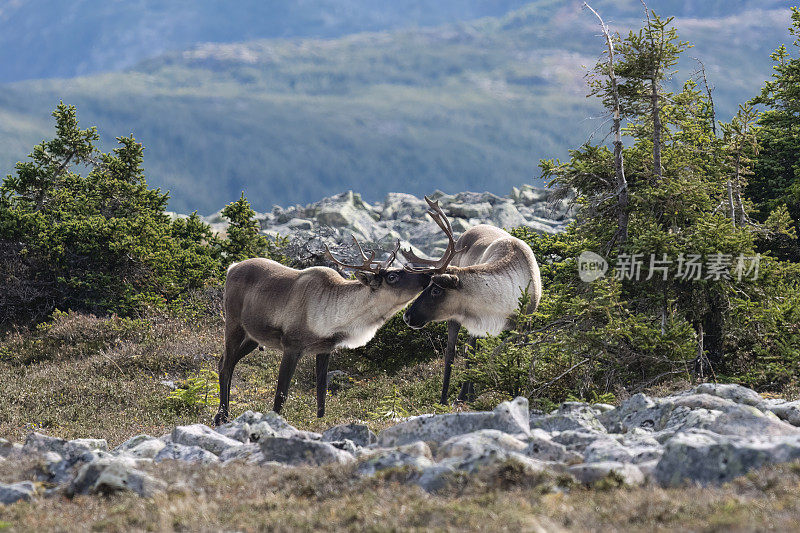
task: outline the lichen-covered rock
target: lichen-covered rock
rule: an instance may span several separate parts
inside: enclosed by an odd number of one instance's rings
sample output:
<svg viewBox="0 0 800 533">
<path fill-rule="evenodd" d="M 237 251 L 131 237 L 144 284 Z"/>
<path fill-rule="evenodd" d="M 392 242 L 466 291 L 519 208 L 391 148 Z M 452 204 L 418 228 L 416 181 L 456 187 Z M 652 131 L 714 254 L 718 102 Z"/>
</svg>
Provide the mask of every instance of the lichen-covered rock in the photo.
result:
<svg viewBox="0 0 800 533">
<path fill-rule="evenodd" d="M 800 401 L 794 401 L 790 402 L 785 402 L 769 404 L 765 404 L 765 410 L 774 414 L 782 420 L 794 426 L 800 426 Z"/>
<path fill-rule="evenodd" d="M 702 383 L 694 388 L 695 393 L 703 393 L 731 400 L 738 404 L 756 406 L 763 402 L 763 398 L 756 392 L 748 388 L 735 384 Z"/>
<path fill-rule="evenodd" d="M 9 505 L 21 501 L 29 501 L 36 493 L 36 485 L 32 482 L 28 481 L 18 482 L 19 483 L 8 484 L 0 483 L 0 504 Z"/>
<path fill-rule="evenodd" d="M 67 441 L 63 439 L 52 437 L 36 432 L 32 432 L 27 437 L 23 448 L 25 453 L 37 453 L 41 454 L 49 451 L 57 453 L 60 455 L 66 455 L 65 448 Z"/>
<path fill-rule="evenodd" d="M 248 443 L 238 447 L 233 447 L 229 448 L 220 454 L 219 459 L 224 463 L 230 461 L 243 460 L 249 462 L 260 462 L 263 458 L 259 444 L 255 443 Z M 259 456 L 254 458 L 255 455 Z"/>
<path fill-rule="evenodd" d="M 356 446 L 367 446 L 375 441 L 373 440 L 374 434 L 370 431 L 369 427 L 363 424 L 350 423 L 335 426 L 326 430 L 322 434 L 322 440 L 327 442 L 348 440 L 353 442 Z"/>
<path fill-rule="evenodd" d="M 272 461 L 292 465 L 319 465 L 331 463 L 345 464 L 353 461 L 355 457 L 350 453 L 339 449 L 329 443 L 320 441 L 295 438 L 275 437 L 259 441 L 262 455 L 266 461 Z"/>
<path fill-rule="evenodd" d="M 511 434 L 530 434 L 529 424 L 528 403 L 526 398 L 519 397 L 512 401 L 501 403 L 494 411 L 485 412 L 450 413 L 438 415 L 426 415 L 415 417 L 391 427 L 381 432 L 378 437 L 378 445 L 385 447 L 397 446 L 419 440 L 428 441 L 443 442 L 454 436 L 485 429 L 494 429 Z"/>
<path fill-rule="evenodd" d="M 626 400 L 616 409 L 600 414 L 599 419 L 610 433 L 624 433 L 636 428 L 644 429 L 650 431 L 663 429 L 666 419 L 674 407 L 670 402 L 656 402 L 645 394 L 639 393 Z"/>
<path fill-rule="evenodd" d="M 551 470 L 557 465 L 530 458 L 520 453 L 496 448 L 487 447 L 475 453 L 471 453 L 461 456 L 456 456 L 445 459 L 430 467 L 425 469 L 416 481 L 418 485 L 430 492 L 435 492 L 446 486 L 454 473 L 460 472 L 474 474 L 484 468 L 495 467 L 503 465 L 521 469 L 527 473 L 532 474 Z"/>
<path fill-rule="evenodd" d="M 378 448 L 363 451 L 359 456 L 357 470 L 362 475 L 373 475 L 377 472 L 391 468 L 409 467 L 421 471 L 434 465 L 430 449 L 424 442 L 419 441 L 394 448 Z"/>
<path fill-rule="evenodd" d="M 227 437 L 240 442 L 245 443 L 250 442 L 251 429 L 249 424 L 245 423 L 237 423 L 231 422 L 218 427 L 214 428 L 215 431 Z"/>
<path fill-rule="evenodd" d="M 201 463 L 205 464 L 218 462 L 219 460 L 217 456 L 211 452 L 205 449 L 195 445 L 187 445 L 171 442 L 165 445 L 165 447 L 158 452 L 153 459 L 154 462 L 160 462 L 166 460 L 172 460 L 181 461 L 189 463 Z"/>
<path fill-rule="evenodd" d="M 217 456 L 229 448 L 241 446 L 242 442 L 225 436 L 202 424 L 196 424 L 187 426 L 179 426 L 174 429 L 172 433 L 172 442 L 189 446 L 198 446 L 212 453 Z"/>
<path fill-rule="evenodd" d="M 0 457 L 4 458 L 16 453 L 22 450 L 23 446 L 18 443 L 13 443 L 5 439 L 0 438 Z"/>
<path fill-rule="evenodd" d="M 663 454 L 653 474 L 659 483 L 666 486 L 676 486 L 686 482 L 697 482 L 704 484 L 724 482 L 767 464 L 786 462 L 800 458 L 800 436 L 760 436 L 756 434 L 749 436 L 721 435 L 705 430 L 694 430 L 679 433 L 667 441 Z"/>
<path fill-rule="evenodd" d="M 539 428 L 549 432 L 573 430 L 584 430 L 604 432 L 607 430 L 597 416 L 602 413 L 583 402 L 563 402 L 556 410 L 549 414 L 545 415 L 534 415 L 530 417 L 530 428 Z"/>
<path fill-rule="evenodd" d="M 635 486 L 643 484 L 645 480 L 645 476 L 638 466 L 632 464 L 612 461 L 605 461 L 601 462 L 592 462 L 574 465 L 568 468 L 568 472 L 576 478 L 580 483 L 591 484 L 605 478 L 612 474 L 619 476 L 624 483 L 628 485 Z"/>
<path fill-rule="evenodd" d="M 135 463 L 119 458 L 108 458 L 97 460 L 82 466 L 68 488 L 67 493 L 71 495 L 78 494 L 108 494 L 123 491 L 131 491 L 141 496 L 149 497 L 158 492 L 163 491 L 166 487 L 165 483 L 135 468 Z"/>
<path fill-rule="evenodd" d="M 144 458 L 153 459 L 167 444 L 163 440 L 147 435 L 139 435 L 126 441 L 116 448 L 114 452 L 118 454 L 128 454 L 140 458 Z"/>
<path fill-rule="evenodd" d="M 528 447 L 528 443 L 509 434 L 493 429 L 485 429 L 455 436 L 445 441 L 438 448 L 436 456 L 440 459 L 485 453 L 489 450 L 504 450 L 524 453 Z"/>
</svg>

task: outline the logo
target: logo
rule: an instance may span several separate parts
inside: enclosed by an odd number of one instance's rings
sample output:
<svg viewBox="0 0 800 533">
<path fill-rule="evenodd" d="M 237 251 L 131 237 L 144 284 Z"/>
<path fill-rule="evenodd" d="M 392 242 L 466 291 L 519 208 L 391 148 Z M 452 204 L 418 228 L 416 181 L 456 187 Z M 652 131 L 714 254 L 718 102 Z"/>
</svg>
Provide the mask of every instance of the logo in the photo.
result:
<svg viewBox="0 0 800 533">
<path fill-rule="evenodd" d="M 583 251 L 578 258 L 578 271 L 580 279 L 584 282 L 592 282 L 604 276 L 608 269 L 608 263 L 602 256 L 590 251 Z"/>
</svg>

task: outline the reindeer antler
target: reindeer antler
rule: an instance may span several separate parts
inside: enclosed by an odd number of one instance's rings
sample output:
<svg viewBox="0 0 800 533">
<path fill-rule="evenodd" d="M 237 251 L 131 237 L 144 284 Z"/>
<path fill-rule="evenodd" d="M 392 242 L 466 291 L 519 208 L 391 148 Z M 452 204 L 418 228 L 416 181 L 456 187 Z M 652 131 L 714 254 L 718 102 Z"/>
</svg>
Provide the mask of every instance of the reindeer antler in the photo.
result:
<svg viewBox="0 0 800 533">
<path fill-rule="evenodd" d="M 457 249 L 451 225 L 445 214 L 439 205 L 438 201 L 434 202 L 425 195 L 425 199 L 429 207 L 428 214 L 446 235 L 448 239 L 448 245 L 442 257 L 437 260 L 424 259 L 417 256 L 411 249 L 407 250 L 399 250 L 404 258 L 410 263 L 428 265 L 423 267 L 403 266 L 407 271 L 419 273 L 425 272 L 434 273 L 440 273 L 444 272 L 456 253 L 463 251 L 465 247 Z"/>
<path fill-rule="evenodd" d="M 325 246 L 325 256 L 334 263 L 344 268 L 370 272 L 377 274 L 382 269 L 388 268 L 393 262 L 400 247 L 399 239 L 395 248 L 390 254 L 387 260 L 380 262 L 374 259 L 376 254 L 374 250 L 370 250 L 370 257 L 367 256 L 355 236 L 351 235 L 354 242 L 359 250 L 363 263 L 360 265 L 351 265 L 343 263 L 335 258 L 332 254 L 327 244 Z"/>
</svg>

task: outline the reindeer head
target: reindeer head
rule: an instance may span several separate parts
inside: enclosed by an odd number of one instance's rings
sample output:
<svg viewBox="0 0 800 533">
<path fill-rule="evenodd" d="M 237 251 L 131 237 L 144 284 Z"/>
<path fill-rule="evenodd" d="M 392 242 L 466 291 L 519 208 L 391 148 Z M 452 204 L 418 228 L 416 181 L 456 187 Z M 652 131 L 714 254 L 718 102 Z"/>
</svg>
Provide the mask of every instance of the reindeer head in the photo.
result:
<svg viewBox="0 0 800 533">
<path fill-rule="evenodd" d="M 385 293 L 392 296 L 403 305 L 412 299 L 429 284 L 431 277 L 429 273 L 409 271 L 403 268 L 390 268 L 400 247 L 399 239 L 395 247 L 385 261 L 375 261 L 375 251 L 371 250 L 369 256 L 364 252 L 354 235 L 353 240 L 361 255 L 362 264 L 358 265 L 346 264 L 336 259 L 331 253 L 327 245 L 325 255 L 332 262 L 346 269 L 353 270 L 356 278 L 359 282 L 368 287 L 373 291 Z"/>
<path fill-rule="evenodd" d="M 443 320 L 451 317 L 455 301 L 451 293 L 459 289 L 460 283 L 456 267 L 447 268 L 457 252 L 464 252 L 464 248 L 457 249 L 451 225 L 439 204 L 424 197 L 429 206 L 428 214 L 442 230 L 448 238 L 448 245 L 442 257 L 437 260 L 429 260 L 418 257 L 410 250 L 401 250 L 401 253 L 409 263 L 404 267 L 406 271 L 420 274 L 425 273 L 431 276 L 431 282 L 415 300 L 404 314 L 404 321 L 411 327 L 416 329 L 423 327 L 427 322 Z"/>
</svg>

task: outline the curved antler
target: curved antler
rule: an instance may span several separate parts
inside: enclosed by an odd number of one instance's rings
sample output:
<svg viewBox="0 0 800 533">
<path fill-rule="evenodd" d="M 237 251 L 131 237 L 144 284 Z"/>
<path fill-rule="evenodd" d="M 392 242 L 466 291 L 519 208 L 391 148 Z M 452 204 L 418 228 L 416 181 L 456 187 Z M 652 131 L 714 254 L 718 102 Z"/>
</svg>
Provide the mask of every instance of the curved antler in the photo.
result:
<svg viewBox="0 0 800 533">
<path fill-rule="evenodd" d="M 375 260 L 376 251 L 370 250 L 369 258 L 365 253 L 355 236 L 351 235 L 352 238 L 360 253 L 363 263 L 360 265 L 350 265 L 337 260 L 332 254 L 327 244 L 325 246 L 325 256 L 332 262 L 344 268 L 353 270 L 368 271 L 376 274 L 382 269 L 388 268 L 393 262 L 400 247 L 400 242 L 398 239 L 396 247 L 391 253 L 387 260 L 380 262 Z"/>
<path fill-rule="evenodd" d="M 414 263 L 427 265 L 423 267 L 403 266 L 407 271 L 419 273 L 424 272 L 440 273 L 444 272 L 456 253 L 463 251 L 465 247 L 457 249 L 451 225 L 445 214 L 439 205 L 438 201 L 434 202 L 425 195 L 425 199 L 429 206 L 428 214 L 446 235 L 448 239 L 448 245 L 442 257 L 437 260 L 424 259 L 417 256 L 411 249 L 407 250 L 399 250 L 408 263 Z"/>
</svg>

